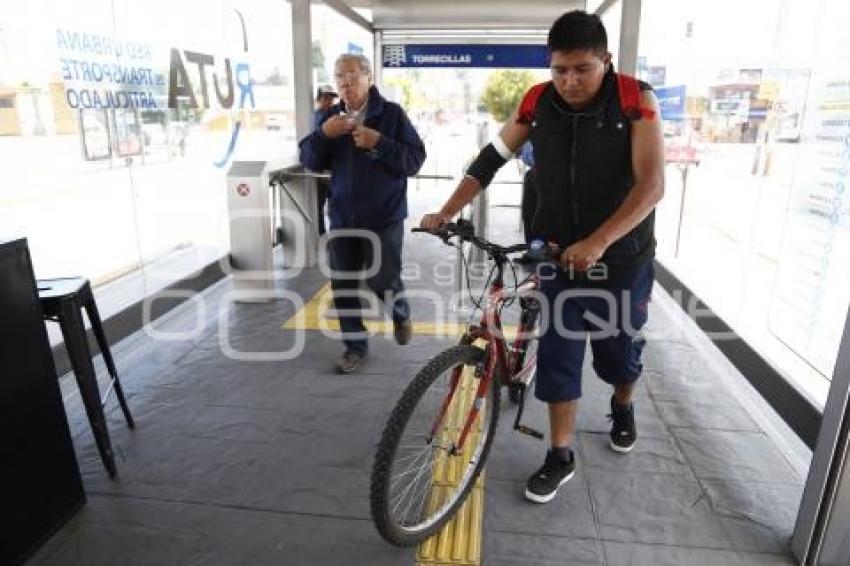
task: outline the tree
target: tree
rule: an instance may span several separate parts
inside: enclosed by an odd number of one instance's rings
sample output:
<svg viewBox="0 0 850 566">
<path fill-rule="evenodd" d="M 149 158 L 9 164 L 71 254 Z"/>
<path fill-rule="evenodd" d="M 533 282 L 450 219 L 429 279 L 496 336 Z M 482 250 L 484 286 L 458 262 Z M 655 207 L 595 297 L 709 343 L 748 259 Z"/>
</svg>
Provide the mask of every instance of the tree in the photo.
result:
<svg viewBox="0 0 850 566">
<path fill-rule="evenodd" d="M 413 86 L 412 82 L 408 77 L 400 76 L 385 78 L 384 83 L 392 86 L 397 89 L 397 93 L 399 97 L 398 101 L 401 106 L 410 112 L 413 101 Z"/>
<path fill-rule="evenodd" d="M 504 122 L 519 104 L 527 90 L 536 83 L 535 75 L 527 70 L 500 70 L 492 73 L 488 79 L 484 92 L 481 98 L 481 102 L 485 109 L 499 122 Z"/>
</svg>

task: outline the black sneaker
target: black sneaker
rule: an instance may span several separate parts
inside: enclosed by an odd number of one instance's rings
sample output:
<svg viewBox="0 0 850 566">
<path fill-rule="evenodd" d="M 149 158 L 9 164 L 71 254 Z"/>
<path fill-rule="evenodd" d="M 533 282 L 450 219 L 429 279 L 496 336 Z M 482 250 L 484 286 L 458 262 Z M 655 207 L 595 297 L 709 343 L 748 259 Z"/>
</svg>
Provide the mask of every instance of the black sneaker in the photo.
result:
<svg viewBox="0 0 850 566">
<path fill-rule="evenodd" d="M 608 416 L 613 422 L 610 434 L 610 446 L 615 452 L 622 453 L 627 453 L 631 451 L 635 444 L 637 436 L 634 418 L 634 405 L 630 404 L 626 409 L 617 404 L 613 395 L 611 396 L 611 412 Z"/>
<path fill-rule="evenodd" d="M 357 352 L 352 350 L 347 350 L 336 362 L 334 368 L 337 373 L 342 374 L 348 374 L 354 372 L 362 365 L 366 358 L 366 354 Z"/>
<path fill-rule="evenodd" d="M 412 325 L 410 320 L 397 321 L 394 321 L 394 338 L 398 345 L 406 345 L 410 342 L 412 335 Z"/>
<path fill-rule="evenodd" d="M 564 462 L 550 450 L 547 454 L 543 466 L 529 478 L 524 496 L 529 500 L 536 503 L 547 503 L 555 497 L 559 487 L 572 478 L 575 470 L 575 456 L 570 450 L 570 461 Z"/>
</svg>

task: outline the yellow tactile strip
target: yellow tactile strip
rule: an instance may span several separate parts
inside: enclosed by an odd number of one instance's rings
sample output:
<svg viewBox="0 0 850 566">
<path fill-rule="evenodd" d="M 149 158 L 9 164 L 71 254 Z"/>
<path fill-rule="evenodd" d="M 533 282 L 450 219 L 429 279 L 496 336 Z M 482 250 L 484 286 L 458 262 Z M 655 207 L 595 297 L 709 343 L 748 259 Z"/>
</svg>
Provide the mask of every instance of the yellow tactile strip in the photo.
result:
<svg viewBox="0 0 850 566">
<path fill-rule="evenodd" d="M 452 519 L 438 534 L 421 544 L 417 553 L 417 566 L 460 565 L 478 565 L 481 561 L 484 497 L 484 472 L 482 472 L 464 503 Z M 339 324 L 337 319 L 327 316 L 327 311 L 332 308 L 332 291 L 329 283 L 323 286 L 303 307 L 284 323 L 283 330 L 319 330 L 339 332 Z M 459 402 L 453 402 L 447 417 L 446 430 L 453 431 L 456 438 L 463 425 L 477 387 L 477 380 L 465 375 L 457 394 Z M 445 487 L 458 480 L 460 470 L 454 463 L 462 458 L 448 459 L 442 451 L 434 469 L 434 486 L 429 505 L 435 505 L 441 501 Z M 460 336 L 469 327 L 465 323 L 433 323 L 412 321 L 413 334 L 445 337 Z M 363 320 L 369 332 L 392 335 L 392 323 L 388 320 Z M 473 426 L 465 444 L 463 459 L 468 459 L 480 432 L 480 417 Z M 504 327 L 508 337 L 516 331 L 515 327 Z M 470 372 L 472 368 L 464 370 Z"/>
<path fill-rule="evenodd" d="M 422 566 L 451 565 L 480 565 L 483 515 L 483 491 L 484 473 L 482 472 L 472 489 L 467 499 L 449 523 L 436 535 L 421 544 L 417 554 L 417 565 Z M 447 489 L 456 486 L 464 469 L 457 464 L 469 461 L 481 431 L 481 420 L 480 415 L 474 423 L 466 440 L 463 453 L 460 457 L 449 457 L 444 451 L 440 451 L 433 469 L 431 499 L 428 506 L 430 511 L 443 502 Z M 449 410 L 443 432 L 452 439 L 446 439 L 445 444 L 458 439 L 475 396 L 479 381 L 472 376 L 473 368 L 469 367 L 464 369 L 464 374 Z"/>
<path fill-rule="evenodd" d="M 327 316 L 327 311 L 332 308 L 332 291 L 328 282 L 298 312 L 285 322 L 283 326 L 283 330 L 321 330 L 335 332 L 339 332 L 339 324 L 336 318 Z M 414 335 L 442 336 L 449 337 L 460 336 L 467 328 L 466 324 L 449 322 L 444 323 L 420 322 L 412 321 L 412 330 Z M 392 322 L 386 319 L 380 320 L 364 320 L 364 324 L 371 333 L 391 335 L 393 331 Z"/>
</svg>

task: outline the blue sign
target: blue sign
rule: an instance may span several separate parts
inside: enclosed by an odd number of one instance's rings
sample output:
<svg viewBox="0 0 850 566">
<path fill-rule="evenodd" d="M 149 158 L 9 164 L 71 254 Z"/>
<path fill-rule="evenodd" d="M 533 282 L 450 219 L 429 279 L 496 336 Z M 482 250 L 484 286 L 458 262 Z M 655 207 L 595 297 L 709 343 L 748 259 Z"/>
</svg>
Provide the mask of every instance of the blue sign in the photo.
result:
<svg viewBox="0 0 850 566">
<path fill-rule="evenodd" d="M 383 64 L 385 68 L 437 67 L 460 68 L 549 68 L 549 51 L 545 45 L 526 45 L 444 44 L 389 44 L 383 46 Z"/>
<path fill-rule="evenodd" d="M 685 118 L 686 88 L 683 84 L 679 86 L 663 87 L 654 88 L 654 91 L 659 103 L 662 119 L 670 121 L 681 121 Z"/>
<path fill-rule="evenodd" d="M 349 42 L 348 44 L 348 48 L 347 52 L 351 54 L 362 55 L 363 53 L 363 48 L 357 44 Z"/>
</svg>

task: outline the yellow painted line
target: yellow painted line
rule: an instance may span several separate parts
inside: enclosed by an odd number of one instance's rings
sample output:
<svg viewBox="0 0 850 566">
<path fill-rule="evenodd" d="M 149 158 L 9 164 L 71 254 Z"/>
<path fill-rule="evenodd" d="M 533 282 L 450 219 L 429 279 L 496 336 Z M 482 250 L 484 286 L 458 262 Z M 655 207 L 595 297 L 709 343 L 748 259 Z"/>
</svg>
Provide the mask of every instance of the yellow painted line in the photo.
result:
<svg viewBox="0 0 850 566">
<path fill-rule="evenodd" d="M 484 473 L 482 471 L 465 502 L 441 531 L 420 545 L 417 554 L 416 566 L 458 565 L 463 566 L 475 566 L 480 565 L 483 518 Z M 439 452 L 433 470 L 432 481 L 433 485 L 428 506 L 429 513 L 439 506 L 459 480 L 462 472 L 460 464 L 469 460 L 481 432 L 481 417 L 474 422 L 466 442 L 463 454 L 458 457 L 450 457 L 444 452 Z M 476 392 L 478 381 L 471 374 L 473 368 L 466 368 L 454 402 L 446 416 L 446 424 L 441 434 L 456 439 L 459 435 Z"/>
<path fill-rule="evenodd" d="M 297 312 L 283 324 L 283 330 L 314 330 L 334 332 L 340 332 L 339 321 L 334 317 L 328 315 L 327 311 L 333 309 L 332 300 L 332 291 L 328 282 Z M 436 322 L 412 321 L 412 331 L 414 335 L 445 337 L 449 338 L 461 336 L 468 329 L 468 324 L 456 322 Z M 367 320 L 363 322 L 369 332 L 373 334 L 392 336 L 393 331 L 392 321 L 387 319 L 375 320 Z M 512 335 L 516 330 L 516 326 L 508 325 L 503 328 L 506 335 Z"/>
</svg>

